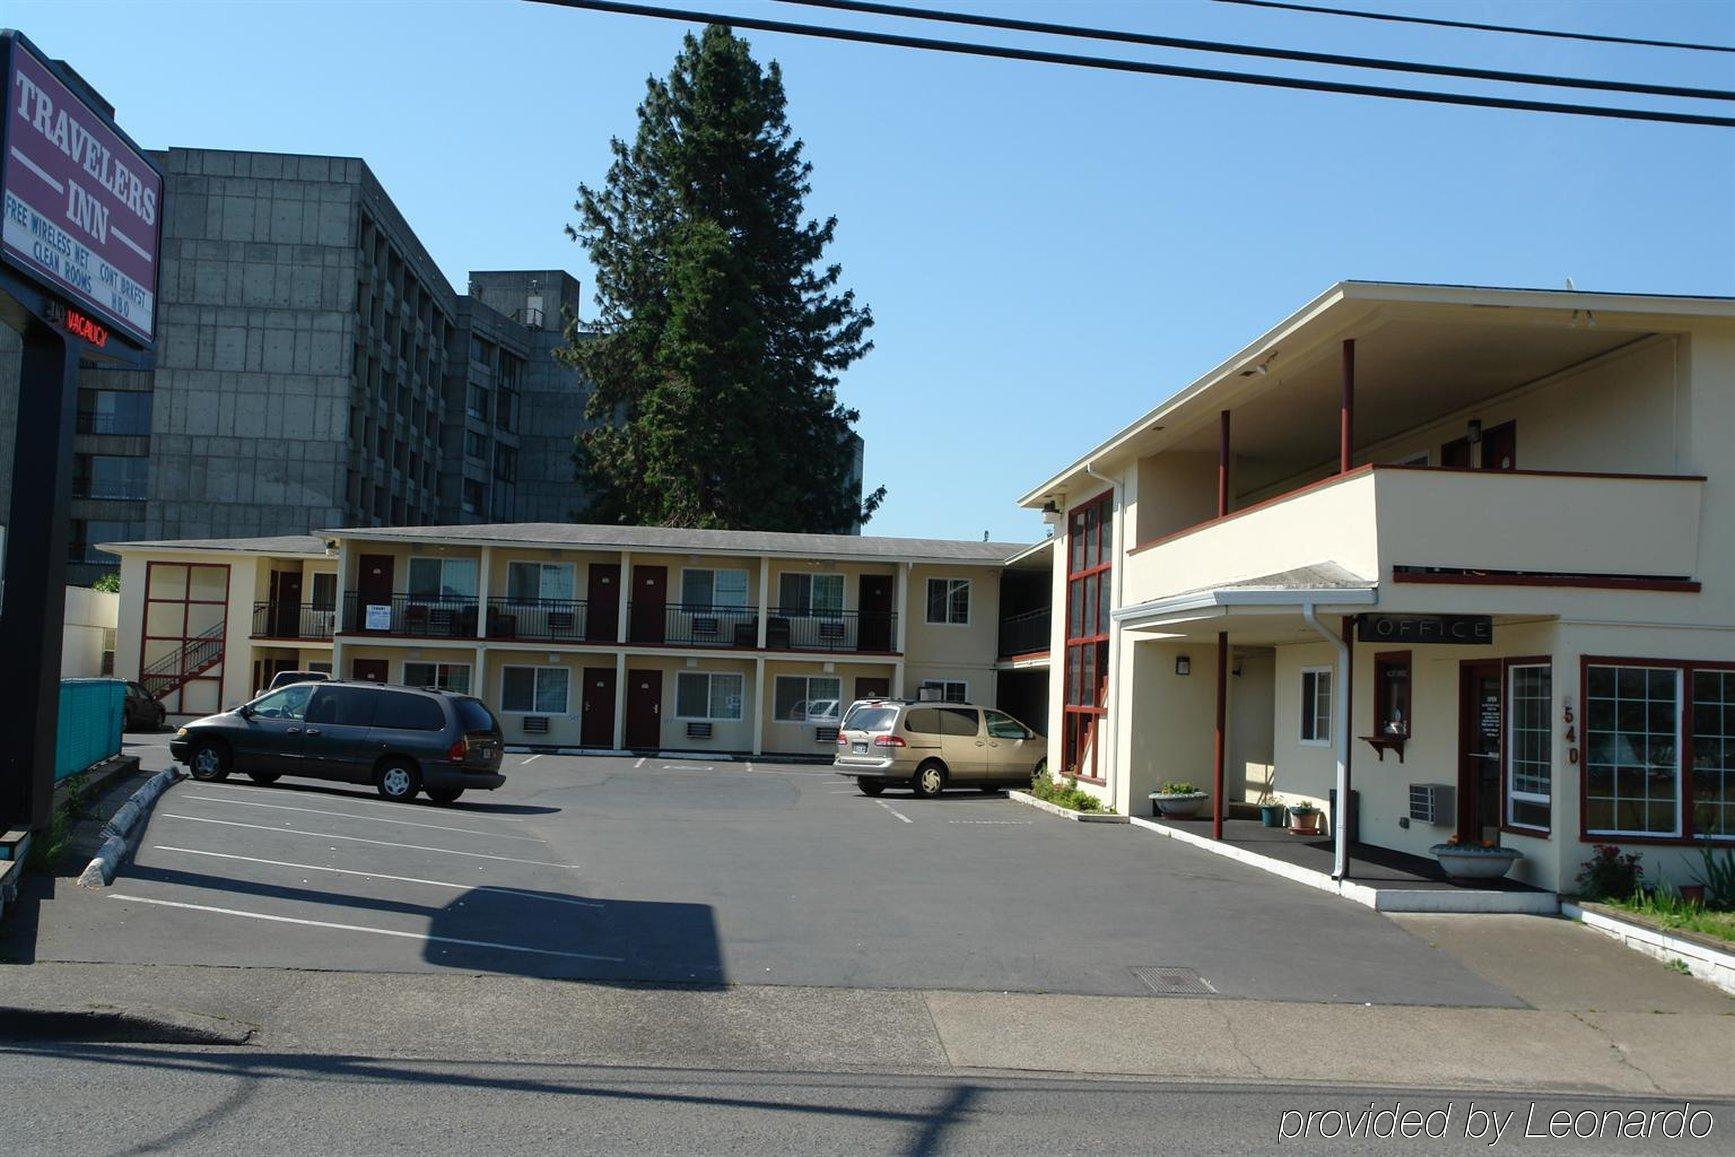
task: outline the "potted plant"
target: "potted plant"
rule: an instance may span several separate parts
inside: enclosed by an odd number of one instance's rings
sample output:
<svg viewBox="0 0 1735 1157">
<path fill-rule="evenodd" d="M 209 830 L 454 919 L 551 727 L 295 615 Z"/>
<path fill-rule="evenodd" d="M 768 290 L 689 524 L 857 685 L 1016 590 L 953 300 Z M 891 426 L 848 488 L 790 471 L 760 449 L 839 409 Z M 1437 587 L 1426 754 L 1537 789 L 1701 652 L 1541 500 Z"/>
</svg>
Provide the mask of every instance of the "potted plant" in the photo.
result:
<svg viewBox="0 0 1735 1157">
<path fill-rule="evenodd" d="M 1502 846 L 1493 841 L 1484 841 L 1479 844 L 1462 842 L 1454 835 L 1446 843 L 1434 845 L 1430 849 L 1447 876 L 1455 881 L 1476 881 L 1502 878 L 1522 855 L 1516 850 Z"/>
<path fill-rule="evenodd" d="M 1168 818 L 1191 818 L 1197 816 L 1209 794 L 1200 791 L 1188 781 L 1165 781 L 1156 792 L 1149 793 L 1154 806 L 1161 815 Z"/>
<path fill-rule="evenodd" d="M 1275 795 L 1268 794 L 1260 799 L 1259 806 L 1262 826 L 1269 828 L 1281 828 L 1286 824 L 1287 806 Z"/>
<path fill-rule="evenodd" d="M 1319 834 L 1321 819 L 1321 810 L 1312 803 L 1304 800 L 1287 806 L 1290 819 L 1290 830 L 1292 834 L 1315 835 Z"/>
</svg>

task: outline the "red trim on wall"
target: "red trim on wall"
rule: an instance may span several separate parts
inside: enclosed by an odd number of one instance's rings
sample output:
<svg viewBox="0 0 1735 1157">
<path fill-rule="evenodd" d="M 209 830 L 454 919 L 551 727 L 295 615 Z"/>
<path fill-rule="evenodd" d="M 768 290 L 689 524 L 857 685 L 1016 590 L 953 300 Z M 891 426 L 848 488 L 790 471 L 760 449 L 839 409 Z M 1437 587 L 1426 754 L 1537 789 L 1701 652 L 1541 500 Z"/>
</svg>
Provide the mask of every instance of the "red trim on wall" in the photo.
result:
<svg viewBox="0 0 1735 1157">
<path fill-rule="evenodd" d="M 1700 593 L 1703 585 L 1694 579 L 1577 574 L 1545 575 L 1509 573 L 1494 571 L 1465 571 L 1433 572 L 1399 570 L 1394 567 L 1391 580 L 1396 584 L 1503 586 L 1622 590 L 1680 593 Z"/>
</svg>

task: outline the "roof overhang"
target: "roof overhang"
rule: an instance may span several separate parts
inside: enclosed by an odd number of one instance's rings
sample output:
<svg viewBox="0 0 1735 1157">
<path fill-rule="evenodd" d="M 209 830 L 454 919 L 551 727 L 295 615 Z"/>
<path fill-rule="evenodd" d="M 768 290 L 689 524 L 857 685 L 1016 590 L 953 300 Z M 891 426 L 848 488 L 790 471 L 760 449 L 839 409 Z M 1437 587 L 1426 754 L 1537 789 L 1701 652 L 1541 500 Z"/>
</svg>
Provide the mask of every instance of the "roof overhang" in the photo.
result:
<svg viewBox="0 0 1735 1157">
<path fill-rule="evenodd" d="M 1378 600 L 1377 587 L 1370 585 L 1366 587 L 1324 587 L 1313 589 L 1258 590 L 1226 588 L 1190 592 L 1131 605 L 1112 612 L 1111 619 L 1126 629 L 1160 628 L 1208 618 L 1233 617 L 1243 615 L 1302 614 L 1308 606 L 1317 611 L 1334 611 L 1375 605 Z"/>
</svg>

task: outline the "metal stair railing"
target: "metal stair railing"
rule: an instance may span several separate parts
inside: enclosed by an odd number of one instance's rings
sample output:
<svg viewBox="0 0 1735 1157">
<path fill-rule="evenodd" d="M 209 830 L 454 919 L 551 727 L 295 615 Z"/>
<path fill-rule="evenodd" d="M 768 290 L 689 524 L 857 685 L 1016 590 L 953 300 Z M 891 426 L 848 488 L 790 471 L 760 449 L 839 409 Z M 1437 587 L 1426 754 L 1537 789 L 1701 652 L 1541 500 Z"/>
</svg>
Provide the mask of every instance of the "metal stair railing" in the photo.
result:
<svg viewBox="0 0 1735 1157">
<path fill-rule="evenodd" d="M 181 688 L 188 682 L 221 661 L 225 647 L 225 624 L 220 623 L 185 641 L 180 648 L 145 667 L 140 673 L 139 682 L 153 698 L 160 698 Z"/>
</svg>

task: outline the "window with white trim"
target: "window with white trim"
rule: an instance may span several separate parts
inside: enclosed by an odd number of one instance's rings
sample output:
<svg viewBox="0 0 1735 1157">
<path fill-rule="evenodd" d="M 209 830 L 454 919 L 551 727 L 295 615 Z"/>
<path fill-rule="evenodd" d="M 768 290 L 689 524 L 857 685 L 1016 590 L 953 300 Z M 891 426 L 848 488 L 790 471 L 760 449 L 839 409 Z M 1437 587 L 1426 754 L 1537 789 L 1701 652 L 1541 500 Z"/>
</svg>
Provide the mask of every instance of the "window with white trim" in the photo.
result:
<svg viewBox="0 0 1735 1157">
<path fill-rule="evenodd" d="M 574 565 L 569 563 L 515 561 L 508 563 L 507 578 L 507 598 L 516 601 L 571 601 L 574 597 Z"/>
<path fill-rule="evenodd" d="M 744 569 L 709 569 L 689 568 L 682 571 L 681 603 L 688 610 L 700 610 L 708 608 L 745 608 L 748 602 L 748 572 Z"/>
<path fill-rule="evenodd" d="M 782 573 L 779 577 L 778 609 L 786 613 L 819 614 L 842 612 L 844 596 L 844 575 L 836 574 Z"/>
<path fill-rule="evenodd" d="M 969 701 L 968 687 L 967 682 L 960 680 L 924 680 L 919 687 L 922 692 L 937 692 L 940 700 L 957 703 L 965 703 Z"/>
<path fill-rule="evenodd" d="M 926 583 L 926 622 L 935 625 L 968 625 L 970 617 L 971 580 L 956 578 L 929 578 Z"/>
<path fill-rule="evenodd" d="M 834 676 L 776 676 L 774 688 L 774 720 L 786 722 L 819 722 L 834 723 L 840 718 L 841 680 Z"/>
<path fill-rule="evenodd" d="M 1544 830 L 1550 828 L 1553 718 L 1551 665 L 1545 663 L 1513 665 L 1507 670 L 1507 735 L 1505 740 L 1507 785 L 1507 821 L 1511 826 Z"/>
<path fill-rule="evenodd" d="M 469 694 L 471 677 L 471 665 L 466 663 L 440 663 L 416 661 L 405 661 L 403 679 L 407 686 L 444 690 L 462 694 Z"/>
<path fill-rule="evenodd" d="M 1585 830 L 1591 834 L 1677 836 L 1682 832 L 1680 738 L 1682 670 L 1674 667 L 1591 665 L 1587 669 L 1585 735 Z"/>
<path fill-rule="evenodd" d="M 678 719 L 702 721 L 735 721 L 741 719 L 744 678 L 740 673 L 681 671 L 677 677 L 676 714 Z"/>
<path fill-rule="evenodd" d="M 1299 742 L 1311 745 L 1328 745 L 1331 741 L 1332 697 L 1333 671 L 1328 667 L 1314 667 L 1301 670 L 1301 701 Z"/>
<path fill-rule="evenodd" d="M 1692 818 L 1694 836 L 1724 840 L 1735 838 L 1735 671 L 1719 669 L 1700 669 L 1693 672 Z"/>
<path fill-rule="evenodd" d="M 567 712 L 570 671 L 564 667 L 507 666 L 502 671 L 501 711 L 542 714 L 563 714 Z"/>
<path fill-rule="evenodd" d="M 414 557 L 409 560 L 408 577 L 408 594 L 418 597 L 475 597 L 477 593 L 478 564 L 476 559 L 425 557 Z"/>
</svg>

